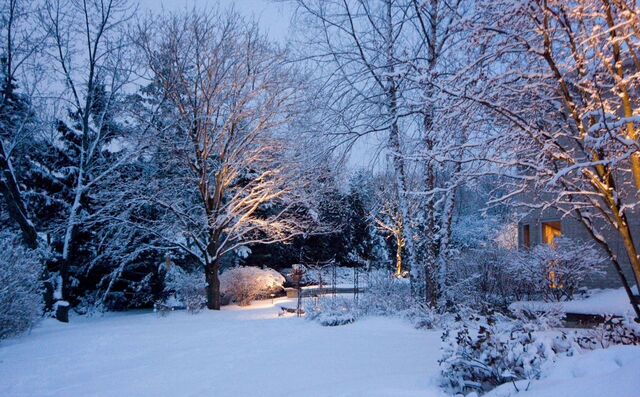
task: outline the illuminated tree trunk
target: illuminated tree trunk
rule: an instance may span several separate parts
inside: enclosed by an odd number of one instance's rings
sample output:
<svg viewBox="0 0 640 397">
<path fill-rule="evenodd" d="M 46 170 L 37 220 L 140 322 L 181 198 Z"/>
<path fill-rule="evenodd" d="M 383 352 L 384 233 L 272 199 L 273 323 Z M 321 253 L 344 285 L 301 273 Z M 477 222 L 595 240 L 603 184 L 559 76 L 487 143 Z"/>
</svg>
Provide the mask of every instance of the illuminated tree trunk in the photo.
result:
<svg viewBox="0 0 640 397">
<path fill-rule="evenodd" d="M 612 193 L 612 189 L 607 189 L 603 194 L 613 216 L 615 221 L 615 228 L 622 241 L 634 274 L 636 285 L 640 287 L 640 260 L 633 237 L 633 235 L 625 213 L 619 209 L 620 207 Z M 634 296 L 630 296 L 633 305 L 635 300 Z"/>
<path fill-rule="evenodd" d="M 618 37 L 616 22 L 613 15 L 611 5 L 609 0 L 601 0 L 604 6 L 605 16 L 609 30 L 610 41 L 612 49 L 612 68 L 615 72 L 620 99 L 622 102 L 622 106 L 624 117 L 630 120 L 634 114 L 628 89 L 625 80 L 623 60 L 621 58 L 620 37 Z M 634 182 L 637 189 L 640 189 L 640 153 L 636 151 L 631 157 L 631 165 Z M 637 137 L 633 121 L 626 122 L 626 138 L 635 141 Z M 640 265 L 636 254 L 632 264 L 636 276 L 636 280 L 640 280 Z M 636 12 L 631 14 L 637 18 Z M 628 23 L 633 23 L 633 21 L 625 21 Z M 625 247 L 628 245 L 625 240 Z M 635 59 L 636 63 L 639 60 Z"/>
<path fill-rule="evenodd" d="M 403 267 L 402 259 L 404 244 L 404 240 L 402 236 L 402 227 L 401 224 L 395 234 L 396 240 L 396 272 L 395 270 L 396 277 L 401 277 L 402 273 L 402 265 Z"/>
<path fill-rule="evenodd" d="M 584 168 L 582 173 L 596 192 L 600 194 L 606 208 L 610 213 L 606 219 L 622 241 L 634 275 L 636 284 L 640 289 L 640 259 L 633 238 L 633 234 L 630 228 L 621 198 L 620 191 L 614 179 L 614 170 L 606 165 L 598 165 L 590 169 Z M 553 45 L 552 39 L 549 6 L 545 1 L 542 9 L 544 13 L 541 19 L 541 30 L 544 46 L 543 56 L 558 84 L 558 91 L 563 99 L 564 105 L 583 141 L 588 138 L 588 131 L 580 116 L 580 112 L 576 104 L 583 102 L 589 103 L 592 99 L 571 91 L 556 59 L 556 55 L 552 49 Z M 617 36 L 619 25 L 615 20 L 614 11 L 609 0 L 601 0 L 609 33 L 609 40 L 607 44 L 611 46 L 612 64 L 608 66 L 608 72 L 616 82 L 622 107 L 623 115 L 626 119 L 634 116 L 628 89 L 625 83 L 624 68 L 620 45 L 621 38 Z M 625 274 L 621 271 L 617 258 L 612 257 L 617 272 L 639 320 L 640 318 L 640 307 L 630 288 Z M 631 174 L 636 188 L 640 188 L 640 160 L 639 153 L 635 152 L 631 157 Z M 586 153 L 594 163 L 606 160 L 600 152 L 594 149 L 587 149 Z M 627 122 L 625 138 L 635 141 L 637 137 L 633 122 Z M 583 66 L 581 58 L 575 55 L 576 50 L 574 47 L 574 60 L 577 65 Z M 571 157 L 568 164 L 576 164 L 579 160 Z M 613 254 L 605 241 L 608 253 Z M 584 67 L 580 67 L 579 71 L 584 75 Z M 577 41 L 577 38 L 572 38 L 572 43 Z M 578 100 L 574 99 L 574 95 L 578 96 Z"/>
</svg>

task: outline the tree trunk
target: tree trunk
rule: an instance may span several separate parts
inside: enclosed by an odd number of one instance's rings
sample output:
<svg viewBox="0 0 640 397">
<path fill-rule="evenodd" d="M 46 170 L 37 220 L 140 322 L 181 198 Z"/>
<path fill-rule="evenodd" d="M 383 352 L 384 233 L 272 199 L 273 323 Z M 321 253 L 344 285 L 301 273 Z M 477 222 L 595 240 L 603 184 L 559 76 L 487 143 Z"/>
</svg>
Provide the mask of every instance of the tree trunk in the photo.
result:
<svg viewBox="0 0 640 397">
<path fill-rule="evenodd" d="M 595 176 L 588 178 L 595 190 L 602 194 L 605 204 L 611 213 L 613 220 L 610 224 L 621 238 L 633 272 L 633 276 L 637 286 L 640 290 L 640 261 L 631 230 L 625 212 L 618 209 L 621 208 L 619 200 L 619 196 L 610 172 L 606 172 L 596 169 L 600 175 L 605 175 L 608 179 L 609 184 L 604 184 L 598 180 Z M 608 242 L 599 236 L 600 234 L 595 232 L 593 226 L 586 222 L 578 210 L 581 220 L 596 242 L 604 247 L 612 261 L 619 276 L 637 317 L 637 321 L 640 321 L 640 304 L 632 292 L 630 284 Z M 584 176 L 589 176 L 589 173 L 583 170 Z"/>
<path fill-rule="evenodd" d="M 68 323 L 69 321 L 68 317 L 69 309 L 69 303 L 65 301 L 60 301 L 56 303 L 55 310 L 55 318 L 59 321 L 64 323 Z"/>
<path fill-rule="evenodd" d="M 1 171 L 0 180 L 0 194 L 4 197 L 9 215 L 20 227 L 25 242 L 27 246 L 33 249 L 37 248 L 37 233 L 33 224 L 29 219 L 27 214 L 25 205 L 9 160 L 6 155 L 3 145 L 0 142 L 0 167 Z"/>
<path fill-rule="evenodd" d="M 399 231 L 396 235 L 396 245 L 397 243 L 396 252 L 396 269 L 395 273 L 397 278 L 401 277 L 402 273 L 402 253 L 404 244 L 402 235 L 402 231 Z"/>
<path fill-rule="evenodd" d="M 591 222 L 584 217 L 580 211 L 577 210 L 578 218 L 585 227 L 594 241 L 606 252 L 614 267 L 618 275 L 635 313 L 637 321 L 640 321 L 640 304 L 635 299 L 629 281 L 624 273 L 616 255 L 614 253 L 608 242 L 601 238 L 602 235 L 594 230 Z"/>
<path fill-rule="evenodd" d="M 634 242 L 632 233 L 628 224 L 625 216 L 624 221 L 618 229 L 619 235 L 621 236 L 625 250 L 627 254 L 633 273 L 633 274 L 640 293 L 640 259 Z"/>
<path fill-rule="evenodd" d="M 220 310 L 221 304 L 220 288 L 219 269 L 219 264 L 217 260 L 212 263 L 208 264 L 205 270 L 206 272 L 206 280 L 207 284 L 206 288 L 207 302 L 207 308 L 211 310 Z"/>
<path fill-rule="evenodd" d="M 74 196 L 74 201 L 71 208 L 65 229 L 63 245 L 62 259 L 60 263 L 60 272 L 59 284 L 56 292 L 54 296 L 56 300 L 57 307 L 63 307 L 62 311 L 56 310 L 56 319 L 62 322 L 68 322 L 68 317 L 65 310 L 68 310 L 68 303 L 69 293 L 68 289 L 69 279 L 71 249 L 78 215 L 81 205 L 81 199 L 83 191 L 82 179 L 84 174 L 83 169 L 83 163 L 84 155 L 82 154 L 79 174 Z"/>
</svg>

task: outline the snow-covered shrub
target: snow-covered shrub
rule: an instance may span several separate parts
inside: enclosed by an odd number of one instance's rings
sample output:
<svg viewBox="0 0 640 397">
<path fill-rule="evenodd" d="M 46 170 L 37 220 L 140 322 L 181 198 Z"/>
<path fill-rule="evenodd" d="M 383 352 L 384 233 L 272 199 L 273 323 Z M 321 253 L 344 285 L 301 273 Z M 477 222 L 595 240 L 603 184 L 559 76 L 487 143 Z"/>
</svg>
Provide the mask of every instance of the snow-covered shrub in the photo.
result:
<svg viewBox="0 0 640 397">
<path fill-rule="evenodd" d="M 485 392 L 501 384 L 518 380 L 537 379 L 545 363 L 554 359 L 557 353 L 572 353 L 572 344 L 563 333 L 552 334 L 548 330 L 549 319 L 535 319 L 531 320 L 522 317 L 513 319 L 497 314 L 484 316 L 470 311 L 458 316 L 455 321 L 446 327 L 442 337 L 443 343 L 443 356 L 439 361 L 441 368 L 441 378 L 444 387 L 454 393 Z"/>
<path fill-rule="evenodd" d="M 367 290 L 362 294 L 358 303 L 358 309 L 361 314 L 366 315 L 397 316 L 405 319 L 412 323 L 414 327 L 432 329 L 438 322 L 438 315 L 433 309 L 416 301 L 412 295 L 409 279 L 403 278 L 397 278 L 383 271 L 370 273 Z"/>
<path fill-rule="evenodd" d="M 517 223 L 509 219 L 501 219 L 493 217 L 484 217 L 474 214 L 460 217 L 453 228 L 452 239 L 455 254 L 451 255 L 448 266 L 447 279 L 448 288 L 443 292 L 443 298 L 448 306 L 462 304 L 482 310 L 494 307 L 506 307 L 515 300 L 521 300 L 522 296 L 528 293 L 527 287 L 516 281 L 518 275 L 511 272 L 510 265 L 517 253 Z"/>
<path fill-rule="evenodd" d="M 192 313 L 196 313 L 206 306 L 206 285 L 204 273 L 196 271 L 192 272 L 188 272 L 181 268 L 175 265 L 170 267 L 165 276 L 165 292 L 167 296 L 163 301 L 156 304 L 156 310 L 163 315 L 163 311 L 171 310 L 175 308 L 185 308 Z"/>
<path fill-rule="evenodd" d="M 322 285 L 327 288 L 332 282 L 334 268 L 330 265 L 326 265 L 324 266 L 310 266 L 304 267 L 305 271 L 301 283 L 303 285 Z M 336 285 L 352 285 L 354 281 L 354 268 L 339 266 L 335 266 L 336 278 Z M 363 277 L 361 273 L 359 277 Z"/>
<path fill-rule="evenodd" d="M 396 315 L 412 308 L 414 304 L 414 300 L 411 294 L 409 280 L 397 278 L 387 272 L 381 271 L 377 272 L 371 272 L 368 276 L 368 284 L 365 292 L 361 294 L 359 301 L 359 308 L 364 314 L 373 315 Z"/>
<path fill-rule="evenodd" d="M 358 316 L 358 310 L 353 300 L 349 298 L 341 297 L 321 297 L 319 298 L 307 301 L 304 307 L 305 314 L 305 318 L 319 323 L 324 326 L 335 326 L 348 324 L 354 322 Z"/>
<path fill-rule="evenodd" d="M 576 342 L 583 348 L 588 349 L 607 348 L 614 345 L 640 345 L 640 324 L 636 323 L 631 316 L 625 317 L 606 316 L 605 321 L 593 329 L 589 330 L 581 335 L 576 337 Z"/>
<path fill-rule="evenodd" d="M 510 271 L 515 281 L 528 290 L 536 292 L 546 301 L 553 301 L 570 300 L 588 278 L 602 274 L 606 261 L 597 249 L 591 244 L 580 242 L 566 238 L 556 238 L 554 248 L 544 244 L 538 245 L 528 251 L 524 251 L 515 256 L 510 265 Z"/>
<path fill-rule="evenodd" d="M 130 295 L 128 302 L 129 307 L 146 307 L 154 302 L 156 297 L 153 290 L 154 274 L 152 273 L 148 273 L 139 281 L 133 282 L 128 286 L 127 291 Z"/>
<path fill-rule="evenodd" d="M 42 287 L 41 279 L 42 273 L 42 267 L 35 252 L 24 249 L 10 237 L 3 234 L 0 238 L 0 340 L 29 330 L 41 317 L 43 310 Z"/>
<path fill-rule="evenodd" d="M 106 311 L 107 311 L 104 305 L 100 303 L 101 299 L 101 295 L 99 291 L 92 291 L 87 293 L 78 299 L 78 303 L 74 306 L 73 310 L 78 314 L 85 316 L 97 316 L 101 315 Z"/>
<path fill-rule="evenodd" d="M 401 312 L 402 317 L 410 321 L 415 328 L 420 329 L 432 329 L 439 325 L 441 321 L 440 315 L 433 309 L 425 305 L 415 303 L 410 308 Z"/>
<path fill-rule="evenodd" d="M 509 303 L 520 299 L 527 294 L 526 286 L 516 281 L 515 276 L 510 270 L 509 265 L 513 257 L 517 252 L 492 245 L 485 247 L 465 250 L 451 261 L 451 271 L 449 277 L 449 287 L 444 293 L 445 300 L 481 309 L 498 306 L 507 307 Z"/>
<path fill-rule="evenodd" d="M 221 287 L 221 293 L 231 301 L 241 305 L 250 305 L 252 301 L 262 297 L 267 297 L 282 290 L 286 279 L 278 272 L 269 268 L 261 268 L 245 266 L 240 266 L 226 270 L 220 277 Z"/>
<path fill-rule="evenodd" d="M 368 284 L 365 292 L 359 294 L 358 300 L 354 300 L 351 296 L 337 297 L 322 297 L 307 301 L 305 305 L 305 318 L 317 321 L 324 325 L 338 325 L 350 323 L 363 316 L 395 316 L 408 320 L 417 328 L 433 328 L 438 322 L 438 315 L 430 308 L 417 303 L 411 294 L 409 280 L 396 278 L 386 271 L 375 271 L 368 274 Z"/>
<path fill-rule="evenodd" d="M 452 260 L 449 281 L 450 288 L 445 292 L 445 297 L 448 302 L 462 303 L 480 309 L 495 307 L 506 307 L 514 301 L 542 299 L 546 301 L 570 300 L 589 278 L 601 274 L 606 261 L 593 245 L 564 238 L 557 238 L 555 250 L 547 245 L 538 245 L 527 251 L 518 251 L 504 248 L 495 243 L 483 247 L 464 249 L 457 257 Z"/>
</svg>

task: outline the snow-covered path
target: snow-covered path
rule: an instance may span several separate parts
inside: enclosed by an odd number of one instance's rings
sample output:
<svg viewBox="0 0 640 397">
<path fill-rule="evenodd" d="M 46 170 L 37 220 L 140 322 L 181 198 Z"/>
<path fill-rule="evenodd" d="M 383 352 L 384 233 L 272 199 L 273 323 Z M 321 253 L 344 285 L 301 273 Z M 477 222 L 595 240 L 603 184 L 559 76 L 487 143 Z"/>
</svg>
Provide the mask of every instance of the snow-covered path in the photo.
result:
<svg viewBox="0 0 640 397">
<path fill-rule="evenodd" d="M 218 313 L 204 312 L 193 316 L 179 311 L 163 318 L 151 313 L 112 314 L 95 318 L 73 318 L 69 325 L 47 320 L 29 335 L 3 342 L 0 346 L 0 396 L 217 396 L 439 396 L 443 395 L 435 381 L 440 342 L 438 332 L 420 331 L 399 320 L 384 318 L 367 319 L 342 327 L 325 327 L 297 318 L 277 318 L 277 304 L 264 303 L 244 309 L 233 307 Z"/>
</svg>

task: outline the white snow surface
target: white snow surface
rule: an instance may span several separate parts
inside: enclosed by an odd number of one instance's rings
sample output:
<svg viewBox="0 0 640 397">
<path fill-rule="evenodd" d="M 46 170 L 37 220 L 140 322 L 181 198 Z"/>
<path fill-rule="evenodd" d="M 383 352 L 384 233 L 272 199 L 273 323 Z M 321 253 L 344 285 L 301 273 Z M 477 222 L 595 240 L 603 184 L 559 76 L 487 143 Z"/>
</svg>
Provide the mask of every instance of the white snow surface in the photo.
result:
<svg viewBox="0 0 640 397">
<path fill-rule="evenodd" d="M 294 301 L 283 298 L 272 301 L 256 302 L 246 309 L 231 305 L 220 312 L 205 311 L 195 315 L 174 311 L 164 318 L 149 312 L 112 313 L 99 317 L 73 317 L 68 325 L 48 319 L 27 335 L 0 343 L 0 396 L 10 397 L 33 396 L 217 396 L 272 396 L 293 395 L 316 396 L 443 396 L 437 382 L 440 332 L 416 330 L 402 320 L 387 318 L 369 318 L 341 327 L 323 327 L 314 322 L 294 317 L 278 317 L 279 305 L 294 306 Z"/>
<path fill-rule="evenodd" d="M 565 302 L 556 302 L 524 301 L 512 303 L 509 308 L 524 308 L 537 311 L 546 311 L 554 307 L 559 308 L 566 313 L 587 314 L 614 315 L 618 315 L 622 316 L 633 311 L 626 293 L 622 287 L 618 289 L 602 289 L 590 290 L 587 298 L 574 300 Z"/>
<path fill-rule="evenodd" d="M 528 381 L 515 382 L 521 392 L 517 392 L 512 384 L 504 384 L 488 393 L 483 397 L 574 397 L 604 397 L 608 396 L 623 397 L 638 397 L 640 393 L 640 346 L 615 346 L 607 349 L 591 351 L 587 353 L 562 358 L 542 374 L 542 379 L 532 381 L 527 387 Z"/>
</svg>

